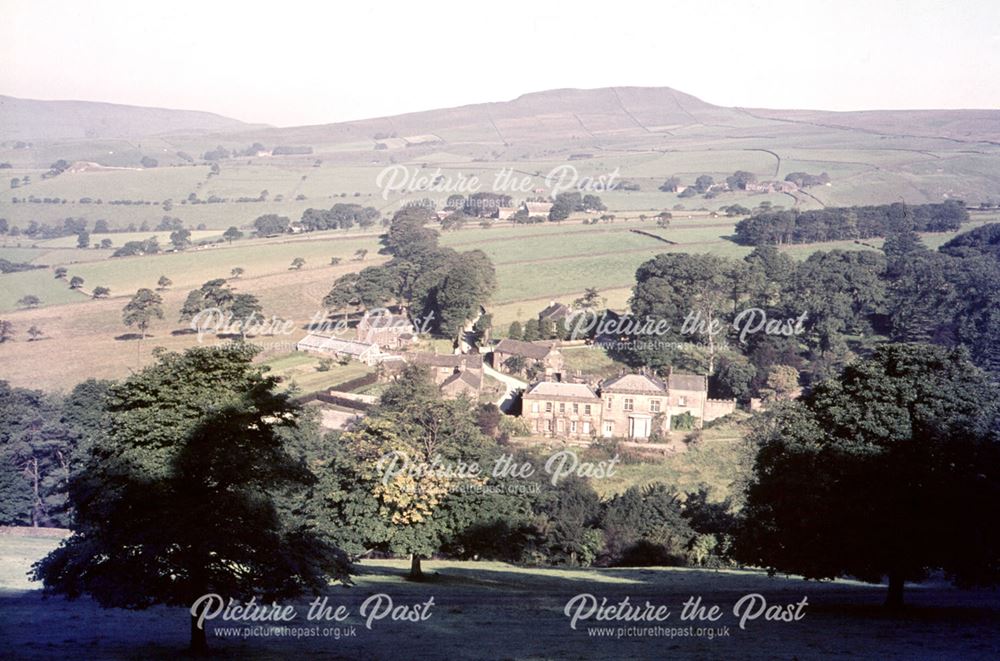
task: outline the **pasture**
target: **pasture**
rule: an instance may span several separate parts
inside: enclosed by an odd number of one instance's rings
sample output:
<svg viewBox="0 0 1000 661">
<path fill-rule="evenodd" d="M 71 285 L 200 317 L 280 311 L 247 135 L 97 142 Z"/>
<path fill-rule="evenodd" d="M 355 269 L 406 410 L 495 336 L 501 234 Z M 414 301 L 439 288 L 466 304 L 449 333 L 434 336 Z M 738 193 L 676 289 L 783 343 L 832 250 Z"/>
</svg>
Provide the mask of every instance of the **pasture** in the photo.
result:
<svg viewBox="0 0 1000 661">
<path fill-rule="evenodd" d="M 348 619 L 325 629 L 306 619 L 311 597 L 287 602 L 298 613 L 286 630 L 267 632 L 254 623 L 211 621 L 207 623 L 213 659 L 273 659 L 315 656 L 337 659 L 384 659 L 398 657 L 402 649 L 409 658 L 488 659 L 547 659 L 778 658 L 817 659 L 864 657 L 886 659 L 939 658 L 994 658 L 1000 651 L 1000 601 L 994 591 L 960 591 L 936 581 L 907 588 L 908 610 L 896 616 L 880 612 L 885 588 L 847 580 L 816 582 L 783 575 L 771 577 L 759 571 L 664 568 L 562 568 L 521 566 L 498 562 L 424 561 L 425 582 L 406 581 L 406 560 L 364 560 L 358 564 L 353 588 L 332 586 L 325 592 L 329 606 L 346 606 Z M 87 597 L 74 602 L 42 597 L 38 585 L 27 581 L 24 571 L 58 542 L 54 539 L 4 536 L 0 538 L 0 632 L 8 657 L 24 659 L 61 657 L 174 659 L 186 649 L 189 619 L 185 608 L 156 606 L 144 611 L 104 610 Z M 664 606 L 671 614 L 659 623 L 583 620 L 573 621 L 565 612 L 568 601 L 584 593 L 616 605 L 627 597 L 632 605 Z M 421 622 L 368 619 L 361 611 L 364 601 L 378 594 L 387 595 L 396 607 L 434 602 Z M 747 601 L 736 611 L 737 602 L 748 594 L 760 594 L 769 606 L 789 607 L 804 601 L 798 621 L 783 622 L 747 615 Z M 680 619 L 684 602 L 700 597 L 703 606 L 719 605 L 721 614 L 717 622 Z"/>
</svg>

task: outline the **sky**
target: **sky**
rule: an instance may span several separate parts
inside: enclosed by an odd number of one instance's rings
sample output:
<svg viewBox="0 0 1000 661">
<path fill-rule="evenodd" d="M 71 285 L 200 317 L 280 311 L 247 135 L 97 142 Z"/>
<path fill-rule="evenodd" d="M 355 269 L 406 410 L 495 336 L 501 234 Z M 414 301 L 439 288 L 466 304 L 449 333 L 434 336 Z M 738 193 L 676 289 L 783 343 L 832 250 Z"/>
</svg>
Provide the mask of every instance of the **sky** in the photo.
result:
<svg viewBox="0 0 1000 661">
<path fill-rule="evenodd" d="M 283 126 L 326 123 L 513 98 L 543 89 L 621 86 L 667 86 L 725 106 L 846 110 L 918 108 L 1000 108 L 1000 0 L 852 0 L 740 1 L 632 0 L 593 1 L 413 2 L 256 1 L 0 0 L 0 94 L 25 98 L 85 100 L 208 111 L 247 121 Z"/>
</svg>

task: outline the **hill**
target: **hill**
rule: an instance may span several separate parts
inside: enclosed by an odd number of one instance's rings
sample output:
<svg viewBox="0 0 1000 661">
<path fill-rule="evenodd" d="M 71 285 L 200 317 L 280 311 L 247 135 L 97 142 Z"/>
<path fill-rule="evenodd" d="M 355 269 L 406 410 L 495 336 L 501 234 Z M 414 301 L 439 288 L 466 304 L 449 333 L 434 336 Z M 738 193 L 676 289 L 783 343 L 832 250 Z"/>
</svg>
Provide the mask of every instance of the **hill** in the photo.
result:
<svg viewBox="0 0 1000 661">
<path fill-rule="evenodd" d="M 167 109 L 73 100 L 37 100 L 0 96 L 0 140 L 42 141 L 82 139 L 130 139 L 169 133 L 188 132 L 231 131 L 245 129 L 251 126 L 240 121 L 207 112 Z"/>
</svg>

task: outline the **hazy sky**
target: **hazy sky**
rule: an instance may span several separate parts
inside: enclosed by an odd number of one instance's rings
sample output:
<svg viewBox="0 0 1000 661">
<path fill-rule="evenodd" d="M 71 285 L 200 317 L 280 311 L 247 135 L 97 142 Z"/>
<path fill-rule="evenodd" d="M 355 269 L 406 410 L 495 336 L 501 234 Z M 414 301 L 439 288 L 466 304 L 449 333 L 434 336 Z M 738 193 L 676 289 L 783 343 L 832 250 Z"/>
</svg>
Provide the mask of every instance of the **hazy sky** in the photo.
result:
<svg viewBox="0 0 1000 661">
<path fill-rule="evenodd" d="M 887 108 L 1000 108 L 1000 0 L 797 0 L 793 2 L 664 0 L 591 2 L 512 1 L 494 2 L 358 2 L 351 6 L 327 0 L 262 2 L 95 0 L 0 0 L 0 94 L 43 99 L 79 99 L 210 111 L 248 121 L 285 125 L 323 123 L 479 102 L 509 100 L 523 93 L 561 87 L 670 86 L 719 105 L 840 110 Z"/>
</svg>

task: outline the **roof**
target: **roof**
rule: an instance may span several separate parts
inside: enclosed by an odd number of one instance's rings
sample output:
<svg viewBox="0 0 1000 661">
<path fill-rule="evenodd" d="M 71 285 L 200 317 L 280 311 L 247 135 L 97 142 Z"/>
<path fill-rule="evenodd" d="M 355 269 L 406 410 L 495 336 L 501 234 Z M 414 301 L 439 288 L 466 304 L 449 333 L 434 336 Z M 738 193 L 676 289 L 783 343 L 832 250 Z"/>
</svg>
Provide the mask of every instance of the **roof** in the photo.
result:
<svg viewBox="0 0 1000 661">
<path fill-rule="evenodd" d="M 378 353 L 378 346 L 373 344 L 341 339 L 334 337 L 317 334 L 309 334 L 297 343 L 297 348 L 301 350 L 313 350 L 352 355 L 359 356 L 373 349 Z"/>
<path fill-rule="evenodd" d="M 529 342 L 507 338 L 503 338 L 495 347 L 493 351 L 509 354 L 522 356 L 538 360 L 546 358 L 554 348 L 552 344 L 548 342 L 542 343 Z"/>
<path fill-rule="evenodd" d="M 668 378 L 668 386 L 670 390 L 703 391 L 707 391 L 707 377 L 702 375 L 688 374 L 671 374 Z"/>
<path fill-rule="evenodd" d="M 473 389 L 477 391 L 481 388 L 482 382 L 482 378 L 479 373 L 475 373 L 465 370 L 463 370 L 452 375 L 443 381 L 440 387 L 443 390 L 453 390 L 464 389 L 463 386 Z"/>
<path fill-rule="evenodd" d="M 561 397 L 601 401 L 597 395 L 589 386 L 584 384 L 557 382 L 547 382 L 543 381 L 538 383 L 533 386 L 525 393 L 524 397 Z"/>
<path fill-rule="evenodd" d="M 552 208 L 552 203 L 542 203 L 528 202 L 524 205 L 529 215 L 541 214 L 548 215 Z"/>
<path fill-rule="evenodd" d="M 426 352 L 415 352 L 407 354 L 407 359 L 414 364 L 424 365 L 434 367 L 464 368 L 467 369 L 481 369 L 483 361 L 482 354 L 438 354 Z"/>
<path fill-rule="evenodd" d="M 664 393 L 666 390 L 666 384 L 660 379 L 646 375 L 640 374 L 628 374 L 606 381 L 602 385 L 602 391 L 622 392 L 631 393 Z"/>
<path fill-rule="evenodd" d="M 538 316 L 541 320 L 550 319 L 562 319 L 569 315 L 571 309 L 563 303 L 553 302 L 541 311 Z"/>
<path fill-rule="evenodd" d="M 404 333 L 411 333 L 415 330 L 413 325 L 407 315 L 384 313 L 372 315 L 366 314 L 359 322 L 359 327 L 365 325 L 373 329 L 390 331 Z"/>
</svg>

